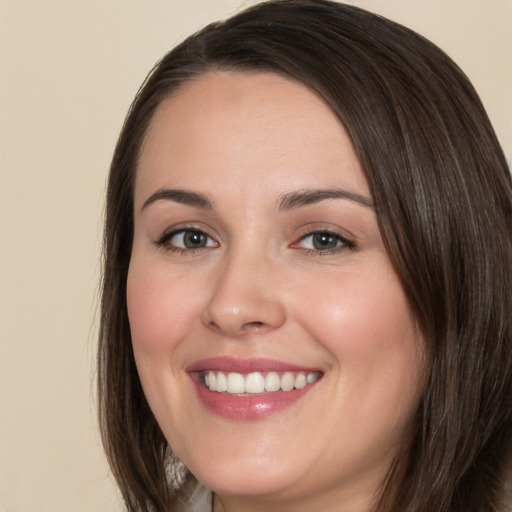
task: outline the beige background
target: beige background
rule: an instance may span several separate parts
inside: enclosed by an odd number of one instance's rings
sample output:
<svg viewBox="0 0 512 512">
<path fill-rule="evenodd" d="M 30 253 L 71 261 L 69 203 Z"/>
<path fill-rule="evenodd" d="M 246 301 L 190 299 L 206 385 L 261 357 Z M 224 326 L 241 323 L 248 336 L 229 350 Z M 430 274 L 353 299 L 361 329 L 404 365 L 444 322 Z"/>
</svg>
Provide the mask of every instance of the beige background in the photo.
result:
<svg viewBox="0 0 512 512">
<path fill-rule="evenodd" d="M 0 508 L 4 512 L 98 512 L 123 510 L 104 460 L 97 434 L 94 398 L 95 318 L 103 193 L 108 164 L 125 112 L 145 74 L 165 50 L 208 21 L 227 15 L 252 2 L 236 0 L 100 1 L 0 1 Z M 466 71 L 481 94 L 510 160 L 512 153 L 512 0 L 353 0 L 354 4 L 369 8 L 418 30 L 448 51 Z"/>
</svg>

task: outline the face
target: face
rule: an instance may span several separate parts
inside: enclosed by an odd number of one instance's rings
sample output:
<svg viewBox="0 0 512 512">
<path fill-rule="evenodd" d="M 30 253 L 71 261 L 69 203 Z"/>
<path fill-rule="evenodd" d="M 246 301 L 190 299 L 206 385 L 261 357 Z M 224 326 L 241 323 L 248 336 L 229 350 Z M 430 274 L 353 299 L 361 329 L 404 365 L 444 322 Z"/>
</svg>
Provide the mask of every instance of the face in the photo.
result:
<svg viewBox="0 0 512 512">
<path fill-rule="evenodd" d="M 224 506 L 235 502 L 241 511 L 244 503 L 291 504 L 293 510 L 346 510 L 364 510 L 376 490 L 407 431 L 419 401 L 422 363 L 420 340 L 402 288 L 383 245 L 369 187 L 344 128 L 327 105 L 304 85 L 270 73 L 253 74 L 220 72 L 205 75 L 189 83 L 158 107 L 142 149 L 135 185 L 135 233 L 128 279 L 128 310 L 137 367 L 148 402 L 170 445 L 199 481 L 214 491 Z"/>
</svg>

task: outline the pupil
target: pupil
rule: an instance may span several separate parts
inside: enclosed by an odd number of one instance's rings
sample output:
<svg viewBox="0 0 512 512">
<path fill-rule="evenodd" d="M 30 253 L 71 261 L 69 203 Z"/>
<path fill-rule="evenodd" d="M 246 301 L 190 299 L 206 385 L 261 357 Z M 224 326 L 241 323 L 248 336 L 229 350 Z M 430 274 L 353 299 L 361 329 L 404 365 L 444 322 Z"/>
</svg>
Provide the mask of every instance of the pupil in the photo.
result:
<svg viewBox="0 0 512 512">
<path fill-rule="evenodd" d="M 187 248 L 193 248 L 204 247 L 206 242 L 206 238 L 204 234 L 200 232 L 191 231 L 186 234 L 184 238 L 184 243 Z"/>
<path fill-rule="evenodd" d="M 337 238 L 331 235 L 323 233 L 319 233 L 314 235 L 313 240 L 313 245 L 316 249 L 320 250 L 331 249 L 335 248 L 337 245 Z"/>
</svg>

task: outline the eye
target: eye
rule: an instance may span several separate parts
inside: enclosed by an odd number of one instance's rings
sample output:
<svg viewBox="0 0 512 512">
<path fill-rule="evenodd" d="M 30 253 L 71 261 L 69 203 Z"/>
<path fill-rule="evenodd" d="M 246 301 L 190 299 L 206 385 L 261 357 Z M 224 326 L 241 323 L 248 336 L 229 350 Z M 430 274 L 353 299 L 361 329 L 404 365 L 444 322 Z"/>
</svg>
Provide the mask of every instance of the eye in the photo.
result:
<svg viewBox="0 0 512 512">
<path fill-rule="evenodd" d="M 166 233 L 156 242 L 156 246 L 164 246 L 168 249 L 181 251 L 201 249 L 211 247 L 216 247 L 219 245 L 212 238 L 202 231 L 191 229 L 183 229 Z"/>
<path fill-rule="evenodd" d="M 297 242 L 296 247 L 310 251 L 324 252 L 329 253 L 344 248 L 354 249 L 355 244 L 341 235 L 335 233 L 324 231 L 319 231 L 317 232 L 310 233 L 304 236 Z"/>
</svg>

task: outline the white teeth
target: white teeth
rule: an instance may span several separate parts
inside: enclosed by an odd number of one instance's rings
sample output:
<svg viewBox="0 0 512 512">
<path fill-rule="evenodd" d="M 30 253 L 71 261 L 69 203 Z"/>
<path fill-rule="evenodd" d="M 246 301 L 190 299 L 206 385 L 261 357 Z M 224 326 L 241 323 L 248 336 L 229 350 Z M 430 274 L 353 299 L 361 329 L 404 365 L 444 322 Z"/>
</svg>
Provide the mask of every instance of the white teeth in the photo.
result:
<svg viewBox="0 0 512 512">
<path fill-rule="evenodd" d="M 269 392 L 273 392 L 279 390 L 280 388 L 280 378 L 277 372 L 270 372 L 266 375 L 265 380 L 265 390 Z"/>
<path fill-rule="evenodd" d="M 295 382 L 295 388 L 300 389 L 303 387 L 305 387 L 307 383 L 306 377 L 304 374 L 300 374 L 296 377 Z"/>
<path fill-rule="evenodd" d="M 257 372 L 248 375 L 245 379 L 245 393 L 262 393 L 265 389 L 265 381 L 261 373 Z"/>
<path fill-rule="evenodd" d="M 306 374 L 303 372 L 285 372 L 281 376 L 276 372 L 270 372 L 264 375 L 260 372 L 255 372 L 245 375 L 234 372 L 229 373 L 209 371 L 204 376 L 204 382 L 206 387 L 211 391 L 222 392 L 226 392 L 230 394 L 259 394 L 264 392 L 287 391 L 291 391 L 294 389 L 300 389 L 318 380 L 320 372 L 311 372 Z"/>
<path fill-rule="evenodd" d="M 310 373 L 306 376 L 306 380 L 307 384 L 309 384 L 313 383 L 317 380 L 318 380 L 319 375 L 315 372 L 316 373 Z"/>
<path fill-rule="evenodd" d="M 282 376 L 281 381 L 281 389 L 284 391 L 291 391 L 294 387 L 295 382 L 295 378 L 293 374 L 291 372 L 287 372 Z"/>
<path fill-rule="evenodd" d="M 242 374 L 236 373 L 229 373 L 227 377 L 227 387 L 226 391 L 231 394 L 240 394 L 244 393 L 245 389 L 245 380 Z"/>
<path fill-rule="evenodd" d="M 223 373 L 218 373 L 217 376 L 216 385 L 215 389 L 219 392 L 223 392 L 227 391 L 227 379 L 225 374 Z"/>
</svg>

